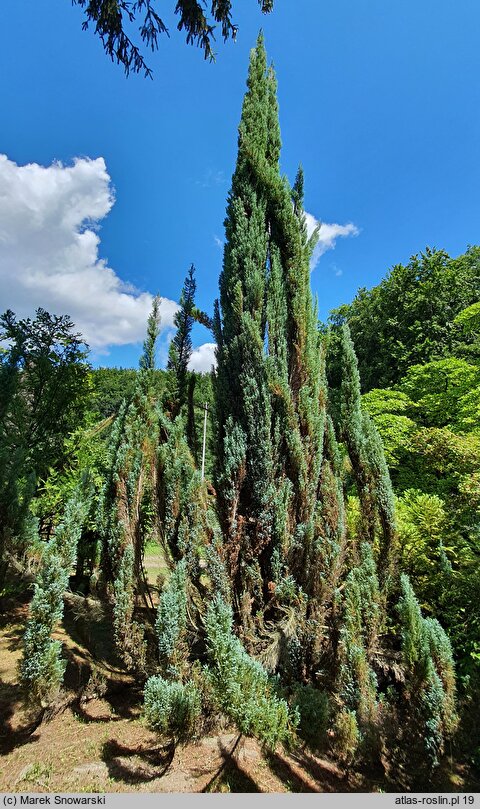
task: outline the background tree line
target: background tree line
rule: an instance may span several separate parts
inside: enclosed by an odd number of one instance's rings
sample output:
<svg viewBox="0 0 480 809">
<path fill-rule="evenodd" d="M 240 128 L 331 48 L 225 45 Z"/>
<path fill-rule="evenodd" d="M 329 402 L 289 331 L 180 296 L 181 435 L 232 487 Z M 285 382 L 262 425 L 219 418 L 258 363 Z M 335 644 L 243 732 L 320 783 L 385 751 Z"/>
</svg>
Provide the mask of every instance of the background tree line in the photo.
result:
<svg viewBox="0 0 480 809">
<path fill-rule="evenodd" d="M 441 612 L 455 649 L 459 673 L 465 682 L 477 678 L 480 646 L 478 599 L 480 594 L 479 560 L 480 548 L 480 321 L 478 316 L 480 293 L 480 248 L 471 246 L 464 254 L 452 259 L 444 251 L 428 250 L 413 257 L 407 266 L 395 265 L 383 281 L 371 290 L 361 289 L 351 304 L 341 306 L 330 315 L 333 326 L 348 322 L 358 359 L 363 393 L 362 406 L 371 415 L 382 438 L 397 501 L 401 563 L 410 576 L 425 610 L 433 615 Z M 338 359 L 338 341 L 332 337 L 330 379 L 337 391 L 341 371 Z"/>
</svg>

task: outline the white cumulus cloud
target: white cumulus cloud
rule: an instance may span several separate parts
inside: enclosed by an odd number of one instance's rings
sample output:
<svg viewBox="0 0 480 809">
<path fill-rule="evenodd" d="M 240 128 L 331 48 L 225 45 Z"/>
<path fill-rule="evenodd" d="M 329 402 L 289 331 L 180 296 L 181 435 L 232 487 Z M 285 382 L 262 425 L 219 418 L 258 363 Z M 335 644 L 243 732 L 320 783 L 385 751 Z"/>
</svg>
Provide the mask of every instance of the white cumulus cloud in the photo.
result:
<svg viewBox="0 0 480 809">
<path fill-rule="evenodd" d="M 312 214 L 305 212 L 308 237 L 311 236 L 316 227 L 320 226 L 318 237 L 318 242 L 314 250 L 311 260 L 311 270 L 313 270 L 317 265 L 321 256 L 327 251 L 335 248 L 336 240 L 341 237 L 353 236 L 357 236 L 360 232 L 356 225 L 349 223 L 342 225 L 334 223 L 331 224 L 323 222 L 319 222 Z"/>
<path fill-rule="evenodd" d="M 188 366 L 189 370 L 200 372 L 202 373 L 211 371 L 212 367 L 216 367 L 216 360 L 215 355 L 216 343 L 205 343 L 194 349 L 193 349 L 189 364 Z"/>
<path fill-rule="evenodd" d="M 103 158 L 77 158 L 70 167 L 56 162 L 46 168 L 35 163 L 20 166 L 0 153 L 0 310 L 10 308 L 20 317 L 31 316 L 36 308 L 41 307 L 55 314 L 68 314 L 93 350 L 103 351 L 110 345 L 121 345 L 140 341 L 144 338 L 147 318 L 152 306 L 152 294 L 136 290 L 132 285 L 125 283 L 99 254 L 100 239 L 97 232 L 99 223 L 110 211 L 115 201 L 110 178 Z M 178 304 L 166 298 L 161 298 L 161 330 L 171 328 Z"/>
</svg>

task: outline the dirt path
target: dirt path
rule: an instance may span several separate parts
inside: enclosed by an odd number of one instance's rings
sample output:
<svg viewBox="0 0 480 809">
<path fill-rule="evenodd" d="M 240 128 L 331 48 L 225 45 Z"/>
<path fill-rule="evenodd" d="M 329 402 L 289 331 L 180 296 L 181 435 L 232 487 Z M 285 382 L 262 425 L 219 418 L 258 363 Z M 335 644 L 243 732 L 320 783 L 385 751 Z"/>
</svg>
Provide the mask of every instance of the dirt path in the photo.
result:
<svg viewBox="0 0 480 809">
<path fill-rule="evenodd" d="M 345 791 L 353 788 L 330 764 L 315 759 L 309 772 L 293 759 L 281 754 L 266 760 L 255 741 L 230 734 L 202 739 L 197 743 L 177 750 L 172 761 L 172 751 L 159 744 L 158 738 L 143 727 L 137 718 L 124 718 L 104 713 L 104 705 L 97 701 L 89 705 L 89 714 L 97 714 L 95 718 L 86 719 L 68 710 L 47 724 L 41 726 L 31 737 L 2 758 L 0 781 L 0 791 L 32 791 L 113 792 L 122 791 L 183 792 L 219 791 L 224 792 L 288 792 Z"/>
</svg>

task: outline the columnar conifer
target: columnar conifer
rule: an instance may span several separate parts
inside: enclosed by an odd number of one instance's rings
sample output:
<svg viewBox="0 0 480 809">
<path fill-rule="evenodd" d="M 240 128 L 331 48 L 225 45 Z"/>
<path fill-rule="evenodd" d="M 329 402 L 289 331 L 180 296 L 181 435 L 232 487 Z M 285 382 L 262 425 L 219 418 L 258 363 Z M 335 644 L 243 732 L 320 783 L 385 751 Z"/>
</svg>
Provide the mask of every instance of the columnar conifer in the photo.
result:
<svg viewBox="0 0 480 809">
<path fill-rule="evenodd" d="M 394 495 L 381 439 L 369 414 L 362 410 L 361 403 L 360 380 L 355 353 L 348 326 L 344 324 L 342 328 L 341 346 L 342 350 L 341 416 L 342 432 L 351 461 L 362 512 L 362 528 L 365 538 L 369 538 L 372 543 L 379 534 L 378 570 L 381 580 L 385 579 L 392 561 L 396 536 Z"/>
<path fill-rule="evenodd" d="M 239 130 L 237 163 L 228 200 L 225 224 L 227 239 L 220 282 L 220 304 L 215 321 L 218 359 L 216 406 L 218 419 L 218 451 L 220 462 L 218 482 L 222 523 L 226 536 L 229 568 L 235 583 L 236 609 L 244 615 L 244 624 L 248 624 L 252 593 L 259 607 L 263 602 L 263 580 L 259 565 L 259 556 L 270 541 L 273 519 L 273 463 L 271 433 L 271 408 L 265 351 L 267 267 L 269 235 L 267 225 L 267 193 L 264 184 L 255 170 L 255 162 L 262 159 L 274 167 L 277 157 L 269 147 L 271 143 L 269 104 L 270 93 L 263 42 L 261 37 L 252 55 Z"/>
<path fill-rule="evenodd" d="M 52 638 L 52 634 L 63 616 L 63 595 L 76 562 L 77 546 L 88 511 L 89 502 L 83 486 L 79 485 L 67 504 L 62 522 L 57 527 L 53 536 L 43 547 L 39 571 L 36 578 L 34 593 L 30 608 L 23 644 L 23 655 L 20 667 L 21 679 L 27 693 L 28 701 L 38 708 L 46 708 L 55 700 L 61 685 L 66 665 L 66 661 L 61 656 L 62 644 Z"/>
<path fill-rule="evenodd" d="M 139 365 L 141 371 L 151 371 L 155 369 L 155 356 L 157 340 L 159 334 L 160 324 L 160 299 L 158 295 L 153 298 L 152 310 L 148 318 L 147 325 L 147 334 L 143 346 L 142 354 L 140 358 Z"/>
<path fill-rule="evenodd" d="M 417 776 L 423 777 L 437 765 L 444 748 L 445 738 L 451 735 L 458 723 L 455 707 L 455 676 L 450 642 L 439 622 L 432 618 L 424 618 L 408 577 L 401 574 L 401 596 L 398 606 L 401 625 L 402 657 L 406 673 L 405 691 L 406 699 L 400 707 L 402 727 L 408 728 L 408 741 L 400 733 L 401 743 L 400 760 L 403 764 L 404 773 L 409 774 L 411 779 Z"/>
<path fill-rule="evenodd" d="M 269 747 L 289 737 L 299 717 L 319 716 L 324 730 L 329 722 L 336 748 L 347 762 L 360 751 L 376 754 L 388 736 L 382 720 L 409 715 L 425 738 L 431 763 L 440 755 L 444 738 L 455 726 L 453 669 L 448 641 L 438 622 L 423 618 L 409 583 L 396 577 L 392 562 L 396 538 L 393 494 L 381 440 L 360 404 L 360 383 L 355 355 L 347 327 L 343 329 L 341 405 L 337 435 L 328 410 L 325 348 L 310 287 L 310 261 L 317 234 L 308 239 L 304 209 L 303 172 L 299 170 L 293 188 L 279 173 L 280 140 L 274 71 L 267 66 L 262 36 L 252 54 L 239 131 L 238 156 L 227 207 L 225 252 L 214 319 L 218 364 L 215 381 L 217 455 L 216 500 L 196 469 L 185 435 L 184 411 L 191 324 L 198 315 L 194 305 L 193 267 L 184 287 L 169 364 L 177 382 L 175 405 L 166 416 L 154 403 L 150 385 L 157 322 L 152 312 L 141 367 L 141 379 L 132 401 L 122 408 L 112 431 L 111 472 L 104 498 L 104 534 L 117 643 L 128 666 L 144 672 L 157 662 L 157 674 L 146 681 L 145 710 L 151 725 L 182 739 L 182 727 L 194 729 L 205 693 L 243 732 L 255 734 Z M 145 495 L 151 498 L 157 531 L 171 574 L 160 595 L 156 621 L 157 645 L 155 660 L 142 661 L 143 640 L 135 617 L 143 544 L 142 505 Z M 344 486 L 351 468 L 362 515 L 355 531 L 345 518 Z M 390 606 L 400 588 L 403 594 L 397 611 Z"/>
<path fill-rule="evenodd" d="M 145 536 L 143 512 L 146 498 L 155 498 L 156 488 L 156 451 L 159 434 L 159 422 L 157 408 L 153 398 L 152 383 L 152 372 L 155 367 L 155 351 L 159 328 L 159 300 L 156 296 L 147 325 L 147 334 L 140 360 L 140 374 L 132 400 L 128 403 L 124 402 L 113 425 L 109 449 L 109 474 L 104 488 L 102 505 L 103 569 L 113 600 L 114 635 L 118 650 L 128 668 L 143 671 L 145 667 L 145 646 L 142 627 L 135 619 L 136 594 L 144 591 L 142 564 Z"/>
<path fill-rule="evenodd" d="M 263 613 L 282 607 L 283 594 L 295 590 L 300 601 L 306 593 L 304 618 L 310 620 L 320 609 L 314 597 L 326 598 L 319 585 L 319 560 L 324 557 L 321 488 L 331 472 L 330 459 L 324 464 L 324 435 L 326 420 L 326 392 L 324 357 L 310 285 L 310 259 L 316 236 L 308 240 L 303 203 L 303 174 L 300 169 L 292 189 L 279 172 L 280 137 L 274 71 L 268 66 L 261 36 L 252 55 L 239 132 L 238 157 L 227 208 L 225 252 L 216 322 L 218 353 L 216 400 L 221 468 L 217 483 L 237 611 L 241 613 L 244 627 L 252 626 L 250 614 L 261 622 Z M 336 505 L 336 533 L 340 525 L 344 499 L 335 482 L 333 489 L 340 501 Z M 343 541 L 342 527 L 334 540 L 339 548 Z M 308 633 L 313 643 L 312 622 Z"/>
<path fill-rule="evenodd" d="M 238 157 L 227 208 L 226 241 L 215 320 L 218 365 L 216 379 L 217 434 L 220 468 L 217 480 L 218 501 L 232 586 L 235 621 L 251 652 L 255 653 L 291 687 L 297 679 L 320 684 L 332 695 L 334 736 L 350 759 L 359 745 L 371 753 L 379 748 L 381 716 L 388 716 L 388 704 L 378 685 L 382 673 L 382 688 L 397 676 L 386 661 L 399 640 L 385 630 L 399 620 L 389 604 L 399 584 L 392 565 L 396 535 L 393 493 L 380 437 L 360 405 L 360 385 L 354 349 L 346 326 L 342 335 L 342 380 L 339 442 L 327 410 L 328 394 L 325 375 L 325 349 L 310 288 L 310 261 L 317 234 L 308 240 L 303 201 L 303 174 L 301 169 L 292 188 L 278 171 L 280 144 L 275 76 L 267 64 L 261 36 L 252 55 L 239 132 Z M 348 456 L 360 502 L 361 517 L 358 536 L 347 530 L 344 501 L 345 451 Z M 437 686 L 442 681 L 434 663 L 436 643 L 432 639 L 428 668 L 437 672 L 428 682 Z M 453 677 L 451 666 L 444 664 L 449 696 Z M 410 661 L 402 659 L 403 675 L 408 681 Z M 448 722 L 438 724 L 440 747 Z M 443 660 L 449 660 L 443 643 Z"/>
<path fill-rule="evenodd" d="M 194 265 L 192 264 L 185 279 L 180 298 L 180 307 L 174 317 L 174 323 L 176 330 L 175 336 L 170 344 L 167 369 L 174 373 L 174 388 L 171 405 L 173 418 L 179 414 L 183 406 L 187 401 L 188 364 L 192 353 L 191 331 L 195 318 L 195 298 L 196 286 Z"/>
</svg>

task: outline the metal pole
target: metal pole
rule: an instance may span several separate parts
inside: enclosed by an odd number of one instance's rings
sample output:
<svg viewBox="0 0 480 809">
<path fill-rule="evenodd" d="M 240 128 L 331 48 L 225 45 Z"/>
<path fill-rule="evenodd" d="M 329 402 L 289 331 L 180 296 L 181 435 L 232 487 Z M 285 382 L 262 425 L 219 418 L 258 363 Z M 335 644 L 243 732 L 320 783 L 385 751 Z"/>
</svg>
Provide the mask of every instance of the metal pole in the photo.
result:
<svg viewBox="0 0 480 809">
<path fill-rule="evenodd" d="M 202 481 L 204 480 L 205 464 L 206 440 L 207 415 L 208 409 L 208 403 L 205 403 L 204 410 L 204 422 L 203 437 L 202 460 L 201 477 Z"/>
</svg>

